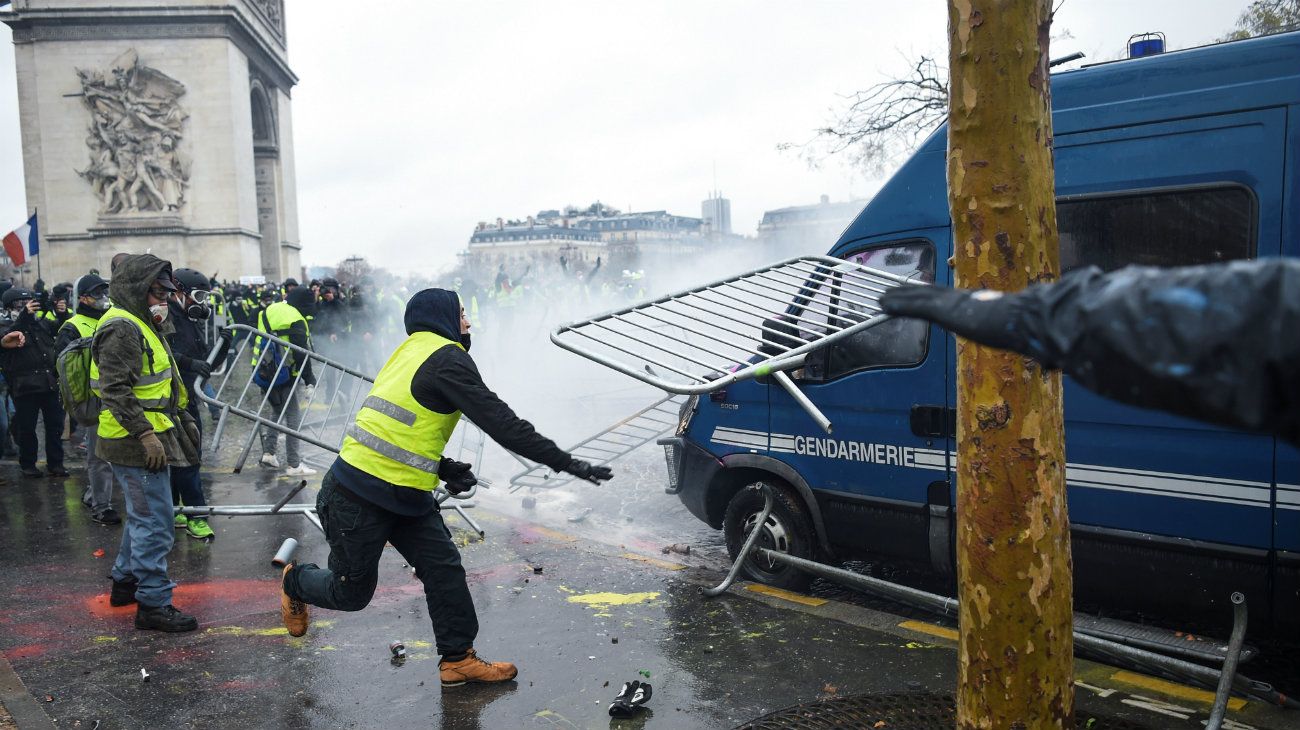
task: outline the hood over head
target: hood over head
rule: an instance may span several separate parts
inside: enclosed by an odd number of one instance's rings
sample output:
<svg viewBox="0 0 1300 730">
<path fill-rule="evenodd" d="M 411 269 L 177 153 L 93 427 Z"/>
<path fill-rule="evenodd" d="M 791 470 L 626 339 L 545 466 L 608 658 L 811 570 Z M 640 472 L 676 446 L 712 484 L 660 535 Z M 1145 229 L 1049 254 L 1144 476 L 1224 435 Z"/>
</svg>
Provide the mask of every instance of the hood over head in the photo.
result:
<svg viewBox="0 0 1300 730">
<path fill-rule="evenodd" d="M 298 286 L 286 294 L 285 301 L 296 309 L 305 317 L 313 317 L 316 313 L 316 298 L 314 293 L 310 288 Z"/>
<path fill-rule="evenodd" d="M 431 332 L 454 342 L 460 342 L 468 351 L 470 339 L 469 335 L 460 335 L 460 316 L 461 304 L 457 293 L 443 289 L 431 288 L 419 291 L 408 301 L 404 316 L 405 329 L 408 335 L 421 331 Z"/>
<path fill-rule="evenodd" d="M 113 277 L 109 285 L 109 296 L 113 304 L 146 322 L 152 321 L 148 309 L 147 295 L 150 288 L 164 271 L 170 276 L 171 263 L 150 254 L 126 255 L 113 270 Z"/>
</svg>

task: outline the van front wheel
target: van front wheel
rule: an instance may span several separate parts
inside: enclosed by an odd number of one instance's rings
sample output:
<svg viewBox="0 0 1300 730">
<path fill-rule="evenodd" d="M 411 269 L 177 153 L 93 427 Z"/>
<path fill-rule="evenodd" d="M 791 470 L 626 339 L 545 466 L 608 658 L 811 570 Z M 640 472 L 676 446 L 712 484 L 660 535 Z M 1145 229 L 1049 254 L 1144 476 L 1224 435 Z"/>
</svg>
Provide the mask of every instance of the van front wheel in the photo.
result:
<svg viewBox="0 0 1300 730">
<path fill-rule="evenodd" d="M 729 502 L 724 516 L 723 529 L 729 555 L 734 562 L 751 530 L 756 528 L 761 530 L 756 546 L 808 559 L 814 559 L 814 532 L 805 505 L 781 486 L 769 484 L 774 496 L 772 511 L 763 525 L 756 525 L 764 504 L 764 498 L 761 490 L 748 487 L 737 492 Z M 794 567 L 775 562 L 752 553 L 742 564 L 742 573 L 750 580 L 793 591 L 805 591 L 811 583 L 813 577 Z"/>
</svg>

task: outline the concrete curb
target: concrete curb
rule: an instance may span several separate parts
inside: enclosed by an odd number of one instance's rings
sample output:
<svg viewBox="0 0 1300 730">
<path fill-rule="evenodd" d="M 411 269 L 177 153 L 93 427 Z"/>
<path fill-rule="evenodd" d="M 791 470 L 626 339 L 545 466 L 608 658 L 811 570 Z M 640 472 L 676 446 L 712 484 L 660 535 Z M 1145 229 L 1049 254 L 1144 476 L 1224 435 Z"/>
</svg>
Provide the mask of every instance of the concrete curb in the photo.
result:
<svg viewBox="0 0 1300 730">
<path fill-rule="evenodd" d="M 53 730 L 56 726 L 43 709 L 40 704 L 29 692 L 4 656 L 0 653 L 0 703 L 12 718 L 17 727 L 26 730 L 30 729 Z"/>
</svg>

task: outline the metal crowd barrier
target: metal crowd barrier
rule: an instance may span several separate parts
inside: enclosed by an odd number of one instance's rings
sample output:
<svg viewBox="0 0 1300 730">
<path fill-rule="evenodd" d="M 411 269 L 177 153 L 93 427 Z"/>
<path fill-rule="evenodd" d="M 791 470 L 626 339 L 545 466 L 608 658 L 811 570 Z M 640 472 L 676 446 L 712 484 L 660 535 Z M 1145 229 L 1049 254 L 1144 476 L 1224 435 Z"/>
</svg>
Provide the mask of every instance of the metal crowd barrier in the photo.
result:
<svg viewBox="0 0 1300 730">
<path fill-rule="evenodd" d="M 669 394 L 580 442 L 566 450 L 577 458 L 599 465 L 608 464 L 657 439 L 664 434 L 675 429 L 678 424 L 678 410 L 686 396 Z M 543 464 L 535 464 L 515 455 L 516 459 L 525 465 L 526 469 L 510 478 L 511 493 L 525 487 L 531 490 L 556 488 L 572 481 L 575 477 L 565 473 L 555 473 Z"/>
<path fill-rule="evenodd" d="M 556 345 L 673 394 L 692 395 L 718 390 L 735 381 L 771 375 L 828 434 L 833 424 L 794 384 L 784 372 L 801 366 L 808 352 L 855 335 L 890 318 L 881 311 L 877 299 L 889 288 L 921 282 L 905 277 L 824 255 L 795 258 L 559 327 L 550 336 Z"/>
<path fill-rule="evenodd" d="M 341 449 L 343 440 L 375 378 L 313 351 L 243 324 L 225 328 L 208 357 L 208 363 L 226 362 L 233 335 L 245 334 L 236 348 L 231 367 L 215 378 L 218 382 L 211 395 L 204 392 L 207 379 L 197 380 L 195 397 L 220 411 L 209 449 L 217 450 L 226 436 L 230 417 L 237 416 L 254 424 L 239 451 L 234 467 L 235 474 L 243 469 L 263 428 L 297 440 L 302 462 L 319 469 L 327 468 Z M 304 479 L 277 505 L 246 505 L 185 508 L 180 513 L 196 516 L 221 515 L 232 516 L 301 513 L 320 529 L 314 505 L 288 504 L 288 500 L 307 485 Z M 477 473 L 481 464 L 485 435 L 466 419 L 462 419 L 449 443 L 448 455 L 456 453 L 455 459 L 470 462 Z M 454 496 L 440 486 L 433 495 L 440 506 L 454 499 L 449 505 L 481 538 L 485 531 L 463 510 L 474 505 L 466 501 L 476 494 L 478 486 Z M 289 381 L 273 389 L 260 387 L 253 381 L 260 365 L 266 363 L 271 343 L 279 347 L 283 357 L 266 380 L 273 383 L 289 368 Z M 303 357 L 304 365 L 295 376 L 291 370 L 294 352 Z M 313 388 L 302 383 L 309 364 L 318 385 Z M 272 406 L 272 390 L 283 393 L 281 406 Z M 491 484 L 480 477 L 479 483 L 486 487 Z M 256 346 L 257 356 L 249 354 Z"/>
</svg>

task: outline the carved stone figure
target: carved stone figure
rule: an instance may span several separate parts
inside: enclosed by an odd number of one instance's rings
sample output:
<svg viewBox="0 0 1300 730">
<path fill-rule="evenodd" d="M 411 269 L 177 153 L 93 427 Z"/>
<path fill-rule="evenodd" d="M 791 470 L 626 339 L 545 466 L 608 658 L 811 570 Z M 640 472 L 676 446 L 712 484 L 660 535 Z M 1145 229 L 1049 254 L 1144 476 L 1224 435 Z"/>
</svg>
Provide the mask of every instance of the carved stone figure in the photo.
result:
<svg viewBox="0 0 1300 730">
<path fill-rule="evenodd" d="M 177 150 L 188 115 L 177 101 L 185 92 L 185 85 L 155 69 L 140 64 L 136 50 L 130 49 L 117 58 L 106 73 L 94 70 L 78 69 L 84 104 L 91 114 L 92 122 L 86 142 L 90 153 L 90 164 L 80 175 L 88 181 L 100 200 L 100 215 L 147 212 L 175 212 L 184 204 L 190 167 Z"/>
</svg>

